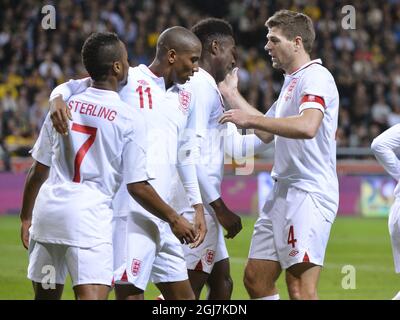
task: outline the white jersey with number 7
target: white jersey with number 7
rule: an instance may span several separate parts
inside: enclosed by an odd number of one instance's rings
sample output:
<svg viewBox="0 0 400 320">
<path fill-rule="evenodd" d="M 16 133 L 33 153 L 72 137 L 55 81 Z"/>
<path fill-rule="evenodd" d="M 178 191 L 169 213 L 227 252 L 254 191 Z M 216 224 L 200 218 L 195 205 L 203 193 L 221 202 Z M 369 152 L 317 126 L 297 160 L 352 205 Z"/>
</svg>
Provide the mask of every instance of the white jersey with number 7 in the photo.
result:
<svg viewBox="0 0 400 320">
<path fill-rule="evenodd" d="M 150 176 L 146 169 L 146 129 L 142 115 L 124 103 L 116 92 L 89 87 L 82 93 L 73 96 L 66 102 L 74 119 L 69 124 L 69 136 L 60 136 L 53 128 L 48 115 L 32 152 L 33 158 L 39 162 L 50 167 L 50 175 L 40 190 L 35 203 L 31 231 L 31 238 L 39 242 L 52 243 L 83 247 L 90 247 L 103 243 L 111 243 L 112 236 L 111 223 L 113 213 L 111 207 L 112 200 L 123 178 L 126 183 L 130 183 L 148 180 Z"/>
</svg>

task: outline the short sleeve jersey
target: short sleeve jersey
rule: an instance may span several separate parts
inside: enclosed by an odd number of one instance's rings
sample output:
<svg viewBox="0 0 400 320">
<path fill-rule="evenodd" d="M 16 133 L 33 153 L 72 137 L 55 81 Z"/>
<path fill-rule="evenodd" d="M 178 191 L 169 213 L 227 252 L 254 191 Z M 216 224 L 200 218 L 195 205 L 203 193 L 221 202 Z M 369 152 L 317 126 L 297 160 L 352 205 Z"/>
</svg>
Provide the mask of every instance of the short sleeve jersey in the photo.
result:
<svg viewBox="0 0 400 320">
<path fill-rule="evenodd" d="M 32 151 L 33 158 L 39 162 L 50 167 L 49 177 L 40 190 L 33 211 L 32 238 L 37 241 L 85 247 L 89 247 L 105 242 L 111 242 L 112 200 L 121 183 L 123 177 L 127 183 L 149 180 L 151 175 L 146 168 L 146 128 L 141 114 L 133 111 L 122 101 L 116 92 L 96 89 L 91 87 L 82 93 L 73 96 L 66 102 L 73 116 L 73 121 L 69 122 L 69 136 L 61 136 L 53 129 L 49 116 L 47 116 L 38 139 Z"/>
<path fill-rule="evenodd" d="M 145 120 L 147 128 L 147 133 L 146 142 L 148 147 L 147 151 L 148 169 L 156 178 L 150 182 L 157 192 L 165 202 L 169 203 L 171 195 L 171 179 L 176 173 L 176 168 L 178 153 L 178 142 L 187 124 L 188 117 L 191 112 L 192 104 L 192 97 L 190 92 L 186 89 L 185 85 L 174 85 L 166 90 L 164 78 L 156 75 L 146 65 L 140 65 L 129 69 L 128 82 L 120 92 L 121 99 L 127 103 L 131 108 L 134 108 L 142 114 Z M 154 216 L 149 214 L 137 203 L 133 200 L 127 198 L 127 191 L 122 187 L 118 192 L 113 204 L 116 216 L 123 216 L 133 211 L 143 213 L 154 219 Z"/>
<path fill-rule="evenodd" d="M 321 124 L 315 137 L 311 139 L 291 139 L 275 135 L 275 156 L 272 177 L 280 181 L 288 183 L 298 188 L 312 193 L 325 208 L 324 212 L 327 219 L 332 222 L 338 209 L 338 183 L 336 171 L 336 142 L 335 137 L 338 120 L 339 97 L 335 82 L 330 72 L 322 64 L 321 60 L 317 59 L 309 62 L 293 73 L 285 76 L 285 80 L 278 99 L 266 116 L 273 116 L 277 118 L 295 116 L 310 108 L 320 110 L 324 116 Z"/>
</svg>

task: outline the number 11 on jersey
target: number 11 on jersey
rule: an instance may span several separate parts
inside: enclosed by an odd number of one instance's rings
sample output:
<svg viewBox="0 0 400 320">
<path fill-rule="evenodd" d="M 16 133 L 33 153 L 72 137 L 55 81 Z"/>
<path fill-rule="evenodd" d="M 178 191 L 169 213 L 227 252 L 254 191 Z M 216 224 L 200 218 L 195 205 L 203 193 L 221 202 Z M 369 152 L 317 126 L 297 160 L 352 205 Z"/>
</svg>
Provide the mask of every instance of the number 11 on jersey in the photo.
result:
<svg viewBox="0 0 400 320">
<path fill-rule="evenodd" d="M 140 93 L 139 94 L 140 106 L 141 109 L 144 108 L 144 104 L 143 88 L 144 87 L 140 86 L 138 88 L 137 86 L 136 92 Z M 144 90 L 144 92 L 148 94 L 147 95 L 148 101 L 149 109 L 152 109 L 152 100 L 151 89 L 152 88 L 148 87 Z"/>
</svg>

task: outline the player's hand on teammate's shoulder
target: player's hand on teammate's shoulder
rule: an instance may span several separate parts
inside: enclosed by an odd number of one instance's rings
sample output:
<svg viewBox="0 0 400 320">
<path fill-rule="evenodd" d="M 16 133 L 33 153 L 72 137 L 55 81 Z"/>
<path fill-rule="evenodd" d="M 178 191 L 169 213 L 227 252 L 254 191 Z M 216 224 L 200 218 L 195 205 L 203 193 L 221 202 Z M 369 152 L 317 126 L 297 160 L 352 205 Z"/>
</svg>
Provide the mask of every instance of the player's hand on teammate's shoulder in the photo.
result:
<svg viewBox="0 0 400 320">
<path fill-rule="evenodd" d="M 207 232 L 207 228 L 205 219 L 204 214 L 204 208 L 202 204 L 198 204 L 194 206 L 195 210 L 194 224 L 194 228 L 196 233 L 196 237 L 193 243 L 191 245 L 190 243 L 190 248 L 195 248 L 202 244 L 205 238 Z"/>
<path fill-rule="evenodd" d="M 61 95 L 60 95 L 50 100 L 50 116 L 52 123 L 54 127 L 57 132 L 63 135 L 67 135 L 68 133 L 68 120 L 72 120 L 72 116 L 71 113 L 66 104 L 63 100 Z"/>
</svg>

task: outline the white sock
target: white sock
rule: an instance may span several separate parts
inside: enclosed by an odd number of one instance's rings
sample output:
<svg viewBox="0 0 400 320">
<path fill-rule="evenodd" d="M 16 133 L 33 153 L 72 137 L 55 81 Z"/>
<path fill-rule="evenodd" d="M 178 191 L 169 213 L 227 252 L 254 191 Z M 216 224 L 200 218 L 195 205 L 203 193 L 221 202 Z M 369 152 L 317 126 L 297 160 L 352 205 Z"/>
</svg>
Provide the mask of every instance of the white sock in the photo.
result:
<svg viewBox="0 0 400 320">
<path fill-rule="evenodd" d="M 391 299 L 393 300 L 400 300 L 400 291 L 395 295 L 396 296 Z"/>
<path fill-rule="evenodd" d="M 251 299 L 254 300 L 280 300 L 280 298 L 279 294 L 274 294 L 276 295 L 267 296 L 259 298 Z"/>
</svg>

